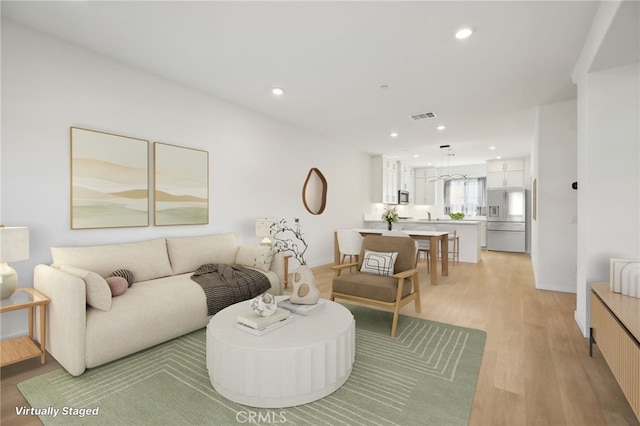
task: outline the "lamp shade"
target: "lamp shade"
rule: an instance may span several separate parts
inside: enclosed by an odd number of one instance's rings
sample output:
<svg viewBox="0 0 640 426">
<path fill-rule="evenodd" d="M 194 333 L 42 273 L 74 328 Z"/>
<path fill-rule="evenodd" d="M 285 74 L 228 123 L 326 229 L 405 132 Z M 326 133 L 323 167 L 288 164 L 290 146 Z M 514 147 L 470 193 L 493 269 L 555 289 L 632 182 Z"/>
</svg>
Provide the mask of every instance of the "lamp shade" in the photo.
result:
<svg viewBox="0 0 640 426">
<path fill-rule="evenodd" d="M 0 226 L 0 263 L 4 263 L 24 260 L 29 258 L 29 229 L 26 227 L 8 227 Z"/>
<path fill-rule="evenodd" d="M 259 237 L 267 237 L 271 236 L 272 230 L 272 225 L 277 222 L 275 219 L 261 218 L 256 220 L 255 227 L 255 235 Z"/>
</svg>

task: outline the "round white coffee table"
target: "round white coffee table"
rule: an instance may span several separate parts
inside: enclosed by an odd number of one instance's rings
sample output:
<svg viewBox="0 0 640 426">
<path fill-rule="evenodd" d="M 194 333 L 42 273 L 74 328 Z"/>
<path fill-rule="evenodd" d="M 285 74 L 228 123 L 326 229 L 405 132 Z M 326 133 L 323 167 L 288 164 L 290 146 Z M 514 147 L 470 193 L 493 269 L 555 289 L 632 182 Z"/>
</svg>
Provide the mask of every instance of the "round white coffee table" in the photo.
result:
<svg viewBox="0 0 640 426">
<path fill-rule="evenodd" d="M 351 373 L 355 357 L 355 321 L 350 311 L 338 303 L 325 300 L 326 307 L 308 316 L 296 315 L 293 321 L 262 336 L 257 336 L 236 328 L 237 315 L 249 312 L 249 300 L 229 306 L 214 315 L 207 326 L 206 343 L 206 361 L 211 382 L 215 390 L 228 399 L 248 406 L 266 408 L 279 408 L 299 405 L 314 401 L 332 393 L 345 383 Z"/>
</svg>

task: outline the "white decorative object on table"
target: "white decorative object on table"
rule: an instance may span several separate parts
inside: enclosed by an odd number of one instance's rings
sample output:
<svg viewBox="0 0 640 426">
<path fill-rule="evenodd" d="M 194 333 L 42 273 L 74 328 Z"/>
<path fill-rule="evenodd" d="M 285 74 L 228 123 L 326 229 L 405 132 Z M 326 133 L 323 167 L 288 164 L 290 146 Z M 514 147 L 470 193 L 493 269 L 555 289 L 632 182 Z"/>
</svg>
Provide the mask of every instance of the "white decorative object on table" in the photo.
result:
<svg viewBox="0 0 640 426">
<path fill-rule="evenodd" d="M 633 297 L 640 298 L 640 259 L 610 258 L 610 291 Z"/>
<path fill-rule="evenodd" d="M 292 294 L 290 298 L 290 302 L 296 304 L 304 304 L 309 305 L 316 304 L 320 297 L 320 292 L 316 286 L 313 273 L 307 265 L 301 265 L 299 269 L 294 272 L 293 277 L 293 287 Z"/>
<path fill-rule="evenodd" d="M 253 299 L 250 303 L 251 310 L 258 315 L 263 317 L 270 316 L 276 312 L 277 308 L 277 303 L 275 297 L 269 293 L 266 292 Z"/>
</svg>

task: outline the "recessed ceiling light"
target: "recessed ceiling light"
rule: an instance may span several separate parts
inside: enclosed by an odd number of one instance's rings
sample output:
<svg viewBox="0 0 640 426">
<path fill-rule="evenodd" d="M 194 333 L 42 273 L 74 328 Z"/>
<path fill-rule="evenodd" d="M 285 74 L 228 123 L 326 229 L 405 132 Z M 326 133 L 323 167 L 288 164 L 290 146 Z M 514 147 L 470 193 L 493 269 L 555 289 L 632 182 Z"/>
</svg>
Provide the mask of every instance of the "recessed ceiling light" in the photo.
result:
<svg viewBox="0 0 640 426">
<path fill-rule="evenodd" d="M 442 125 L 441 125 L 437 127 L 437 130 L 443 131 L 442 130 L 446 129 L 446 126 Z"/>
<path fill-rule="evenodd" d="M 390 132 L 390 137 L 395 138 L 397 138 L 399 134 L 396 132 L 392 132 L 391 134 Z"/>
<path fill-rule="evenodd" d="M 284 93 L 284 89 L 278 87 L 274 87 L 272 90 L 272 94 L 278 96 L 283 95 Z"/>
<path fill-rule="evenodd" d="M 426 165 L 429 166 L 433 164 L 431 162 L 427 162 Z"/>
<path fill-rule="evenodd" d="M 496 159 L 502 159 L 502 156 L 497 156 Z"/>
<path fill-rule="evenodd" d="M 420 156 L 418 154 L 414 154 L 413 157 L 413 158 L 417 158 Z"/>
<path fill-rule="evenodd" d="M 489 146 L 489 148 L 487 149 L 494 150 L 496 149 L 496 146 Z"/>
<path fill-rule="evenodd" d="M 468 27 L 460 29 L 456 32 L 455 37 L 458 39 L 465 39 L 469 37 L 473 32 L 474 31 L 470 28 Z"/>
</svg>

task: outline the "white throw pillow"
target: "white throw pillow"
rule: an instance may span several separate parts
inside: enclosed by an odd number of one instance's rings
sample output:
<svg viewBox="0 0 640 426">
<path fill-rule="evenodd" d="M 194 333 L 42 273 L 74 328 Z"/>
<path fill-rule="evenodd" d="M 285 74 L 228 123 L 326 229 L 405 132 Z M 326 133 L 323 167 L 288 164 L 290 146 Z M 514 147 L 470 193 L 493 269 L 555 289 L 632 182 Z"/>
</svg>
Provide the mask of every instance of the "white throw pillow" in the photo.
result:
<svg viewBox="0 0 640 426">
<path fill-rule="evenodd" d="M 85 281 L 86 291 L 86 300 L 89 305 L 97 309 L 105 311 L 110 311 L 112 300 L 112 294 L 108 283 L 103 277 L 96 273 L 72 266 L 66 265 L 62 265 L 59 270 L 72 274 L 81 278 Z"/>
<path fill-rule="evenodd" d="M 364 257 L 360 272 L 384 276 L 391 276 L 394 272 L 394 267 L 398 253 L 396 252 L 378 252 L 366 250 L 365 251 Z"/>
<path fill-rule="evenodd" d="M 243 266 L 252 267 L 262 271 L 267 272 L 270 270 L 271 264 L 273 257 L 273 252 L 271 248 L 266 246 L 258 246 L 240 245 L 236 258 L 236 264 Z"/>
</svg>

